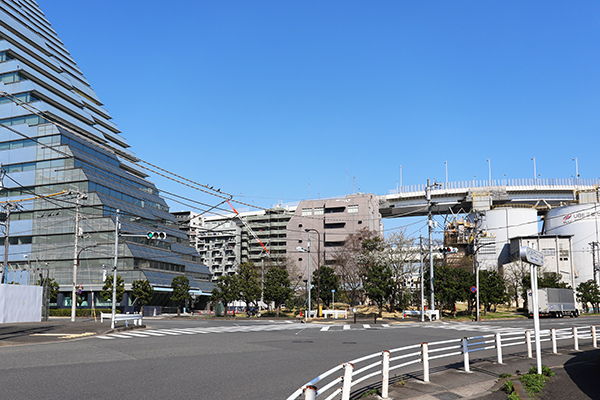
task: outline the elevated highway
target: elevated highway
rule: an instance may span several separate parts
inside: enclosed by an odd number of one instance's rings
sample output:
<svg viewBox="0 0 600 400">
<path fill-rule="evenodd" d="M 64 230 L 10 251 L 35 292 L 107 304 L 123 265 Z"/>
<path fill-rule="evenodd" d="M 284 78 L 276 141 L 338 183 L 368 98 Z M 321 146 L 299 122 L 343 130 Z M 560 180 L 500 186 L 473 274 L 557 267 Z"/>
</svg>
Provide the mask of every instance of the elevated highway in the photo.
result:
<svg viewBox="0 0 600 400">
<path fill-rule="evenodd" d="M 551 208 L 580 202 L 587 203 L 598 201 L 598 190 L 600 183 L 600 179 L 571 179 L 512 179 L 476 181 L 448 182 L 437 183 L 431 190 L 432 210 L 433 214 L 453 214 L 466 213 L 474 209 L 485 210 L 500 206 L 532 206 L 536 208 L 539 214 L 543 214 Z M 427 215 L 426 184 L 401 187 L 387 195 L 378 196 L 380 205 L 380 212 L 383 218 L 392 218 Z"/>
</svg>

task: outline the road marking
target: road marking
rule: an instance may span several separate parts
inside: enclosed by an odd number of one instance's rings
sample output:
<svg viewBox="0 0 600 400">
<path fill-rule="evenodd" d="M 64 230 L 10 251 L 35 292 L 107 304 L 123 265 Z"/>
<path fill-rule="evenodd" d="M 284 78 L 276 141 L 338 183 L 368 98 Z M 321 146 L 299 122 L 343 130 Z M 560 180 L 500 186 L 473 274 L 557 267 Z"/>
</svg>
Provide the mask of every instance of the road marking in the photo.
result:
<svg viewBox="0 0 600 400">
<path fill-rule="evenodd" d="M 330 327 L 331 326 L 326 326 L 322 327 L 320 331 L 328 331 Z"/>
<path fill-rule="evenodd" d="M 128 332 L 121 332 L 121 335 L 127 335 L 137 337 L 150 337 L 147 335 L 138 333 Z"/>
<path fill-rule="evenodd" d="M 370 329 L 370 325 L 368 324 L 363 324 L 363 327 L 366 329 Z"/>
<path fill-rule="evenodd" d="M 134 337 L 130 336 L 128 336 L 120 334 L 113 334 L 115 333 L 109 335 L 116 338 L 126 338 L 130 339 Z"/>
<path fill-rule="evenodd" d="M 388 324 L 382 324 L 382 327 L 388 328 L 391 326 Z"/>
<path fill-rule="evenodd" d="M 343 328 L 343 330 L 349 330 L 351 329 L 350 325 L 344 325 Z"/>
<path fill-rule="evenodd" d="M 96 338 L 108 340 L 112 340 L 116 338 L 115 337 L 103 336 L 96 336 Z"/>
</svg>

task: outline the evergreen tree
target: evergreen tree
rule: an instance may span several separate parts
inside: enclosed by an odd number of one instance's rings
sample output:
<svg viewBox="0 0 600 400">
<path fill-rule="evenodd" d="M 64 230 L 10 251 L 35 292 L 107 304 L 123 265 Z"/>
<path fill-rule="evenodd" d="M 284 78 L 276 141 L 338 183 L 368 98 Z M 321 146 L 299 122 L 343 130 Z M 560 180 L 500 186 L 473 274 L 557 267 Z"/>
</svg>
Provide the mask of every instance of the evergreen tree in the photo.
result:
<svg viewBox="0 0 600 400">
<path fill-rule="evenodd" d="M 181 308 L 185 305 L 186 301 L 191 300 L 191 296 L 189 292 L 190 288 L 189 279 L 182 275 L 174 277 L 172 281 L 171 286 L 173 290 L 170 299 L 177 304 L 177 316 L 180 317 Z"/>
<path fill-rule="evenodd" d="M 292 298 L 293 292 L 287 270 L 275 267 L 268 270 L 265 276 L 264 291 L 264 300 L 267 302 L 274 302 L 276 309 L 276 316 L 279 317 L 281 305 Z"/>
<path fill-rule="evenodd" d="M 132 282 L 132 294 L 134 299 L 134 303 L 137 302 L 142 306 L 140 312 L 143 316 L 143 310 L 145 305 L 149 303 L 152 299 L 154 292 L 154 290 L 148 280 L 136 280 Z"/>
<path fill-rule="evenodd" d="M 106 301 L 112 301 L 113 291 L 113 275 L 107 275 L 106 280 L 100 293 L 100 296 Z M 124 293 L 125 293 L 124 282 L 123 278 L 117 274 L 116 300 L 116 303 L 120 303 L 123 299 Z"/>
</svg>

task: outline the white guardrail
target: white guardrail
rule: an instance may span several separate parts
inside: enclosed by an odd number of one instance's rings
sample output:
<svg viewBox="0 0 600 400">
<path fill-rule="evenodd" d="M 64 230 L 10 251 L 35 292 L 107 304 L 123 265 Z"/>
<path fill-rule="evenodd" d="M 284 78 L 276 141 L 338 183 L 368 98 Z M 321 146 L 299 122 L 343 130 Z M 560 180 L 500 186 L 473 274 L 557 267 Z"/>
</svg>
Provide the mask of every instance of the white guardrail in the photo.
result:
<svg viewBox="0 0 600 400">
<path fill-rule="evenodd" d="M 142 314 L 115 314 L 115 321 L 114 319 L 115 325 L 119 321 L 125 321 L 126 328 L 128 325 L 128 321 L 133 320 L 135 325 L 143 325 L 143 318 Z M 112 313 L 105 313 L 101 312 L 101 323 L 103 323 L 104 319 L 111 320 L 112 322 Z"/>
<path fill-rule="evenodd" d="M 423 374 L 423 380 L 429 383 L 429 364 L 431 360 L 463 355 L 464 370 L 470 373 L 469 354 L 478 351 L 496 349 L 497 362 L 502 364 L 502 353 L 504 348 L 514 346 L 526 346 L 528 357 L 533 359 L 532 350 L 531 330 L 520 333 L 500 333 L 434 342 L 417 344 L 384 351 L 355 359 L 339 365 L 325 372 L 303 385 L 286 399 L 293 400 L 297 399 L 304 393 L 304 400 L 313 400 L 322 395 L 327 400 L 339 398 L 343 400 L 349 400 L 352 388 L 359 389 L 358 385 L 369 379 L 381 376 L 381 398 L 388 399 L 389 375 L 390 371 L 399 369 L 414 364 L 422 364 Z M 579 340 L 586 339 L 591 339 L 593 347 L 597 348 L 596 326 L 587 326 L 560 329 L 540 330 L 540 342 L 552 341 L 552 353 L 557 353 L 557 341 L 572 339 L 575 350 L 579 350 Z M 337 371 L 343 371 L 343 376 L 337 376 Z"/>
</svg>

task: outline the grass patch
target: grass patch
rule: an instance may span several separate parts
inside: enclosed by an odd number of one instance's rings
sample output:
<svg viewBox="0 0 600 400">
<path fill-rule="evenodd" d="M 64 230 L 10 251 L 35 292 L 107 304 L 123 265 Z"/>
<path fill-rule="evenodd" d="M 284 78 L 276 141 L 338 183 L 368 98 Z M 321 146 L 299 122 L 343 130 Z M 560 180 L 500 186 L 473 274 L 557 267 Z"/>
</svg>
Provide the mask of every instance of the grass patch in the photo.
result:
<svg viewBox="0 0 600 400">
<path fill-rule="evenodd" d="M 502 379 L 512 377 L 513 375 L 509 373 L 503 373 L 499 375 L 499 378 Z"/>
<path fill-rule="evenodd" d="M 519 378 L 523 385 L 529 396 L 533 397 L 540 394 L 545 384 L 554 374 L 552 370 L 546 366 L 542 366 L 542 375 L 538 374 L 537 367 L 530 368 L 529 372 Z"/>
<path fill-rule="evenodd" d="M 364 393 L 361 397 L 362 398 L 368 397 L 376 395 L 379 395 L 379 391 L 376 389 L 372 389 Z"/>
</svg>

